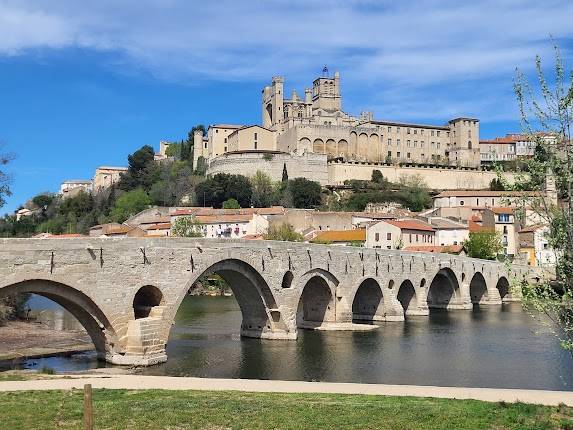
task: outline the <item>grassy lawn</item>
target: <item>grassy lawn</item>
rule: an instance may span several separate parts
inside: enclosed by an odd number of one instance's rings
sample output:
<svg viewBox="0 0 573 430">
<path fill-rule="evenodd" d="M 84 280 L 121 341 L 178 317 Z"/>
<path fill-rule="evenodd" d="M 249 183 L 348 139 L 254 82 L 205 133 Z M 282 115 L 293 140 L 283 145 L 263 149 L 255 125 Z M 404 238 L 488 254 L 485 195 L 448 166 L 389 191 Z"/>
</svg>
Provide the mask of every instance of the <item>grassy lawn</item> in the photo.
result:
<svg viewBox="0 0 573 430">
<path fill-rule="evenodd" d="M 504 404 L 465 400 L 345 395 L 243 393 L 235 392 L 94 390 L 95 429 L 102 429 L 279 429 L 513 429 L 573 429 L 573 409 L 565 407 L 547 407 L 522 404 Z M 59 391 L 0 393 L 0 427 L 8 429 L 82 429 L 82 410 L 83 394 L 81 390 L 70 392 Z"/>
</svg>

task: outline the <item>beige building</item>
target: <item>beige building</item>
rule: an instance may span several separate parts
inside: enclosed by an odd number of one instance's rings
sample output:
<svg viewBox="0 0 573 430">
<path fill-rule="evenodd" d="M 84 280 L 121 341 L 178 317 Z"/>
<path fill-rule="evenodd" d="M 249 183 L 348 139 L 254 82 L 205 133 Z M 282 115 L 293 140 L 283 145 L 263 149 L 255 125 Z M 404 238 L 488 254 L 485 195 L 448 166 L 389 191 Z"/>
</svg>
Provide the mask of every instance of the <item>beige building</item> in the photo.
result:
<svg viewBox="0 0 573 430">
<path fill-rule="evenodd" d="M 111 186 L 119 181 L 121 174 L 127 172 L 128 169 L 125 167 L 121 167 L 101 166 L 96 169 L 95 174 L 93 181 L 93 191 L 96 193 Z"/>
<path fill-rule="evenodd" d="M 257 125 L 252 125 L 237 129 L 230 133 L 227 139 L 227 144 L 225 148 L 225 153 L 229 152 L 248 151 L 276 151 L 276 133 L 273 131 Z"/>
<path fill-rule="evenodd" d="M 370 248 L 391 249 L 402 249 L 410 246 L 435 245 L 435 229 L 430 225 L 422 221 L 411 219 L 401 219 L 399 220 L 387 220 L 371 223 L 367 226 L 366 233 L 366 242 L 365 246 Z"/>
</svg>

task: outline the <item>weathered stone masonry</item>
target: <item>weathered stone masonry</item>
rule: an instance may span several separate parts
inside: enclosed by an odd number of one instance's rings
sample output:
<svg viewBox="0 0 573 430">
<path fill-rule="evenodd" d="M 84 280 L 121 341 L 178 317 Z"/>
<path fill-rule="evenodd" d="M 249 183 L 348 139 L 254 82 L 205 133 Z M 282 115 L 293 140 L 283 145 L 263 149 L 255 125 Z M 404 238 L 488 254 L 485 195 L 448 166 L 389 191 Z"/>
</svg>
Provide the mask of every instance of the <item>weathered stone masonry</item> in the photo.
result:
<svg viewBox="0 0 573 430">
<path fill-rule="evenodd" d="M 79 238 L 54 240 L 30 239 L 4 239 L 0 241 L 0 295 L 28 292 L 40 294 L 57 302 L 74 314 L 92 337 L 100 358 L 116 364 L 149 365 L 167 360 L 165 348 L 178 307 L 194 282 L 203 274 L 216 272 L 228 282 L 240 306 L 243 318 L 241 332 L 243 336 L 271 339 L 296 339 L 298 328 L 345 329 L 359 328 L 352 321 L 396 321 L 412 315 L 428 315 L 428 308 L 469 309 L 475 304 L 497 304 L 513 298 L 508 285 L 513 277 L 524 278 L 532 275 L 528 267 L 512 266 L 510 270 L 503 264 L 443 254 L 431 254 L 283 242 L 171 238 Z"/>
</svg>

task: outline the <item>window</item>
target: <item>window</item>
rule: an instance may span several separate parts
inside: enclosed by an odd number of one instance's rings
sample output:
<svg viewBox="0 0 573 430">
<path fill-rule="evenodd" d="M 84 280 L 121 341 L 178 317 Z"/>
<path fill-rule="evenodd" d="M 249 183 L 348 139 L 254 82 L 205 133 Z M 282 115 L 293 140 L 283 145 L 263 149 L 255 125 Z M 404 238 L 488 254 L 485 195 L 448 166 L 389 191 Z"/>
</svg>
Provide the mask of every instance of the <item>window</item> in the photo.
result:
<svg viewBox="0 0 573 430">
<path fill-rule="evenodd" d="M 396 132 L 399 133 L 400 133 L 400 127 L 397 127 Z"/>
<path fill-rule="evenodd" d="M 468 138 L 471 138 L 471 130 L 468 130 Z"/>
<path fill-rule="evenodd" d="M 409 140 L 407 140 L 407 147 L 410 147 L 411 145 L 411 141 Z"/>
<path fill-rule="evenodd" d="M 431 131 L 431 136 L 434 136 L 434 130 Z"/>
<path fill-rule="evenodd" d="M 411 157 L 411 153 L 408 152 L 407 154 L 407 158 L 410 159 Z"/>
<path fill-rule="evenodd" d="M 400 152 L 397 152 L 397 157 L 399 158 L 401 154 Z"/>
<path fill-rule="evenodd" d="M 392 238 L 392 233 L 388 232 L 390 233 L 387 233 L 387 240 L 391 240 Z"/>
<path fill-rule="evenodd" d="M 391 132 L 391 128 L 389 125 L 388 127 L 388 132 L 390 133 Z"/>
<path fill-rule="evenodd" d="M 417 147 L 417 143 L 419 142 L 415 141 L 414 142 L 414 147 Z"/>
<path fill-rule="evenodd" d="M 468 149 L 472 149 L 472 142 L 470 141 L 468 141 Z"/>
<path fill-rule="evenodd" d="M 414 129 L 414 134 L 417 135 L 417 129 Z"/>
<path fill-rule="evenodd" d="M 254 149 L 257 149 L 257 143 L 255 140 L 254 145 Z"/>
<path fill-rule="evenodd" d="M 462 201 L 464 200 L 460 201 L 460 205 L 463 206 L 464 205 L 464 201 Z"/>
<path fill-rule="evenodd" d="M 224 138 L 224 143 L 227 143 L 227 138 Z"/>
<path fill-rule="evenodd" d="M 508 230 L 507 226 L 503 226 L 503 233 L 506 234 L 508 233 Z"/>
<path fill-rule="evenodd" d="M 399 147 L 401 143 L 401 140 L 399 139 L 397 139 L 397 144 L 395 144 Z"/>
<path fill-rule="evenodd" d="M 438 141 L 437 145 L 437 149 L 440 149 L 440 144 Z"/>
<path fill-rule="evenodd" d="M 440 131 L 437 131 L 437 137 L 441 136 L 440 135 Z"/>
<path fill-rule="evenodd" d="M 228 148 L 227 150 L 227 146 L 224 147 L 224 152 L 227 152 Z"/>
<path fill-rule="evenodd" d="M 218 133 L 219 130 L 217 129 L 216 128 L 215 133 Z"/>
<path fill-rule="evenodd" d="M 255 132 L 254 135 L 254 140 L 257 140 L 257 132 Z"/>
<path fill-rule="evenodd" d="M 392 156 L 392 152 L 390 151 L 389 150 L 387 156 L 390 157 Z"/>
<path fill-rule="evenodd" d="M 424 131 L 423 128 L 420 132 L 421 135 L 424 135 Z"/>
<path fill-rule="evenodd" d="M 424 158 L 425 156 L 425 155 L 423 152 L 421 155 L 422 160 Z"/>
<path fill-rule="evenodd" d="M 389 138 L 388 141 L 388 146 L 391 146 L 392 144 L 392 139 Z"/>
<path fill-rule="evenodd" d="M 379 240 L 379 233 L 375 233 L 375 241 L 378 242 Z"/>
<path fill-rule="evenodd" d="M 498 217 L 498 221 L 501 222 L 509 222 L 509 214 L 499 214 Z"/>
<path fill-rule="evenodd" d="M 407 128 L 407 134 L 411 134 L 411 129 L 409 128 Z"/>
<path fill-rule="evenodd" d="M 416 242 L 419 242 L 419 236 L 420 235 L 416 234 Z"/>
</svg>

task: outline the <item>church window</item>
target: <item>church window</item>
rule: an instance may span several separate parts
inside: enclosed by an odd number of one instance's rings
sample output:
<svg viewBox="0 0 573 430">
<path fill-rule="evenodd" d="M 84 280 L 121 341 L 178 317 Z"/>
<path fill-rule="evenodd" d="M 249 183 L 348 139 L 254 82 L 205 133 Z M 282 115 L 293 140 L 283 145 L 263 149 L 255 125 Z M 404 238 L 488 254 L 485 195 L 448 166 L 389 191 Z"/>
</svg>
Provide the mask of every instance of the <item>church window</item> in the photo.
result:
<svg viewBox="0 0 573 430">
<path fill-rule="evenodd" d="M 255 140 L 254 145 L 254 149 L 257 149 L 257 143 Z"/>
<path fill-rule="evenodd" d="M 257 136 L 258 138 L 257 133 L 258 132 L 255 132 L 254 135 L 254 139 L 257 140 Z"/>
<path fill-rule="evenodd" d="M 470 141 L 468 141 L 468 149 L 472 149 L 472 142 Z"/>
</svg>

